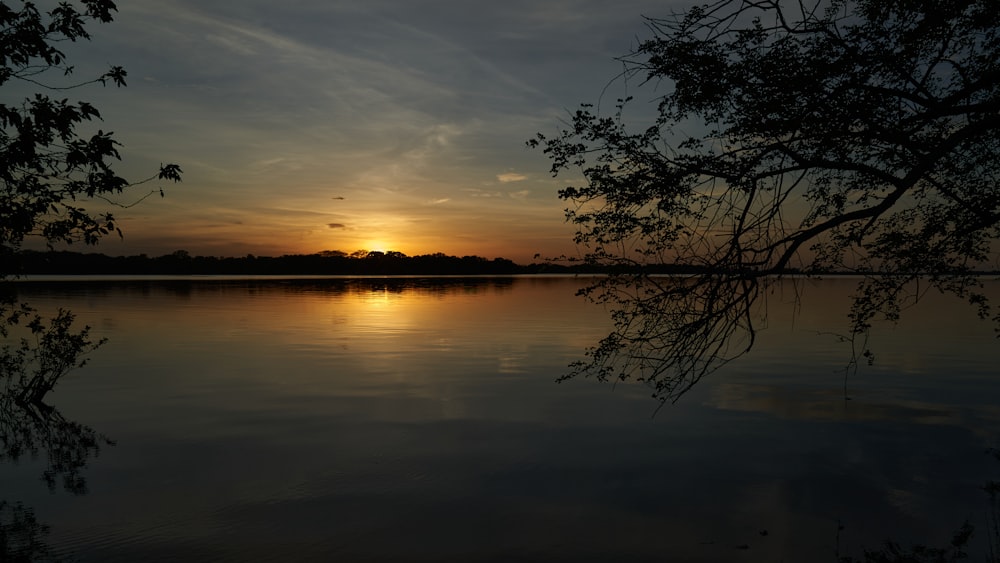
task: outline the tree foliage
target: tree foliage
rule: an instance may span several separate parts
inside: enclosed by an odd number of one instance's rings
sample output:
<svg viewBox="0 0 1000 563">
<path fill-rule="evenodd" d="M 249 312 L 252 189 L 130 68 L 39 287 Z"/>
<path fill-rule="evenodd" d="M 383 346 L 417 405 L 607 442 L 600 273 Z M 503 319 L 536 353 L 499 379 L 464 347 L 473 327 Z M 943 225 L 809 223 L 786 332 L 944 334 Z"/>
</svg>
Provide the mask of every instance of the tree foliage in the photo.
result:
<svg viewBox="0 0 1000 563">
<path fill-rule="evenodd" d="M 27 236 L 40 235 L 47 243 L 83 241 L 88 244 L 96 243 L 102 236 L 118 231 L 113 213 L 88 210 L 84 202 L 107 201 L 134 185 L 157 179 L 180 181 L 180 168 L 173 164 L 163 165 L 155 175 L 139 182 L 130 182 L 115 172 L 113 164 L 120 159 L 119 146 L 112 133 L 99 129 L 93 134 L 81 131 L 81 127 L 101 119 L 99 111 L 91 103 L 54 96 L 90 84 L 125 86 L 126 70 L 116 65 L 98 77 L 80 82 L 66 82 L 74 71 L 60 48 L 60 44 L 90 39 L 87 24 L 111 22 L 117 6 L 110 0 L 82 0 L 77 4 L 62 2 L 48 12 L 41 12 L 33 2 L 0 2 L 0 88 L 10 91 L 10 84 L 21 82 L 41 92 L 20 100 L 0 100 L 0 249 L 7 258 L 19 249 Z M 0 276 L 11 275 L 8 267 L 0 268 Z"/>
<path fill-rule="evenodd" d="M 585 104 L 558 135 L 530 140 L 551 158 L 553 174 L 579 169 L 585 182 L 559 191 L 570 205 L 566 217 L 578 226 L 576 239 L 591 262 L 632 267 L 667 261 L 704 274 L 684 281 L 629 274 L 613 276 L 587 291 L 594 299 L 614 304 L 616 328 L 573 373 L 594 373 L 601 378 L 633 376 L 650 382 L 660 400 L 674 400 L 704 375 L 752 347 L 756 321 L 764 314 L 760 297 L 782 274 L 864 273 L 849 318 L 851 335 L 863 334 L 877 316 L 896 320 L 917 279 L 970 300 L 984 317 L 991 315 L 975 272 L 994 268 L 992 244 L 1000 232 L 1000 4 L 992 0 L 806 0 L 720 0 L 670 17 L 647 20 L 653 36 L 624 58 L 623 81 L 645 93 L 654 88 L 655 116 L 643 127 L 632 123 L 633 98 L 620 99 L 611 115 Z"/>
</svg>

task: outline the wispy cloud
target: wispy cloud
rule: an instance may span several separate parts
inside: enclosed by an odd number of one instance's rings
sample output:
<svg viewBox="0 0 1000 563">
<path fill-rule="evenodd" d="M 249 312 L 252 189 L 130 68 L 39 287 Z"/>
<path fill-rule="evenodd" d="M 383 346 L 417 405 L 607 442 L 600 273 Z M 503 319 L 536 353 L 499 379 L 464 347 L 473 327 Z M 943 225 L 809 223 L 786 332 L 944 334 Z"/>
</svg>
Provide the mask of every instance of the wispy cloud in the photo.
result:
<svg viewBox="0 0 1000 563">
<path fill-rule="evenodd" d="M 346 227 L 347 226 L 341 223 L 329 223 L 327 226 L 331 229 L 345 229 Z"/>
<path fill-rule="evenodd" d="M 504 197 L 504 193 L 499 191 L 488 191 L 477 189 L 468 189 L 464 190 L 469 194 L 470 197 L 477 198 L 499 198 Z"/>
<path fill-rule="evenodd" d="M 496 175 L 496 177 L 499 182 L 504 183 L 520 182 L 528 179 L 527 175 L 516 173 L 504 173 Z"/>
</svg>

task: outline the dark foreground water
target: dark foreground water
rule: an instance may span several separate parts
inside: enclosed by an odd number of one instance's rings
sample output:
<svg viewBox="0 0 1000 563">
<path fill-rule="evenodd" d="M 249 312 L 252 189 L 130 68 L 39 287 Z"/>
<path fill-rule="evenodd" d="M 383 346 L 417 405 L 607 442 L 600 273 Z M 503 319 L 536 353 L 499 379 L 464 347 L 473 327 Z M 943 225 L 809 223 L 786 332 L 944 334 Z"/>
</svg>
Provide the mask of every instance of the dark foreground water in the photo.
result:
<svg viewBox="0 0 1000 563">
<path fill-rule="evenodd" d="M 850 401 L 844 401 L 844 368 L 851 350 L 828 333 L 844 330 L 849 279 L 802 283 L 803 307 L 796 315 L 790 290 L 772 295 L 768 326 L 753 353 L 703 381 L 676 404 L 658 410 L 642 385 L 609 385 L 583 379 L 557 385 L 554 380 L 608 329 L 606 312 L 573 296 L 582 281 L 570 277 L 462 280 L 207 280 L 21 284 L 22 297 L 42 308 L 68 307 L 110 341 L 48 397 L 63 415 L 113 439 L 82 471 L 86 494 L 48 488 L 40 477 L 49 465 L 46 452 L 0 466 L 0 502 L 20 502 L 51 529 L 44 539 L 56 554 L 83 561 L 834 561 L 836 553 L 855 555 L 888 539 L 944 545 L 966 519 L 979 529 L 970 549 L 975 561 L 987 554 L 989 506 L 981 485 L 1000 476 L 1000 463 L 985 453 L 1000 438 L 1000 350 L 990 328 L 959 301 L 930 297 L 897 327 L 873 331 L 877 362 L 847 379 Z"/>
</svg>

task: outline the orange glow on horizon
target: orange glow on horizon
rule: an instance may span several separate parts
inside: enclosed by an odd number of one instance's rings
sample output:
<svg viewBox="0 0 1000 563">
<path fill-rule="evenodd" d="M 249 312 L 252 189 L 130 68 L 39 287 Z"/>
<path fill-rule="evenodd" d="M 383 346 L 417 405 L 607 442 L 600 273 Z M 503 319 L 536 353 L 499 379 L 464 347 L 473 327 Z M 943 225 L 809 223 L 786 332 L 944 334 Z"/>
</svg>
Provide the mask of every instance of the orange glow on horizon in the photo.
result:
<svg viewBox="0 0 1000 563">
<path fill-rule="evenodd" d="M 384 242 L 381 240 L 376 239 L 367 242 L 364 247 L 365 250 L 377 252 L 400 251 L 397 245 Z"/>
</svg>

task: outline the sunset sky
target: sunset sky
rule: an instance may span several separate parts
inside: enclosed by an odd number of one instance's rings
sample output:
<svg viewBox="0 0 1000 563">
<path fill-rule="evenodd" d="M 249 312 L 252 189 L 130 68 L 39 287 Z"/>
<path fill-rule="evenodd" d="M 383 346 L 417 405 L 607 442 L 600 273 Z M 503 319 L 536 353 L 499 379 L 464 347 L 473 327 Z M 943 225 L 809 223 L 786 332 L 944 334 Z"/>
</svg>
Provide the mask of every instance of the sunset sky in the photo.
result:
<svg viewBox="0 0 1000 563">
<path fill-rule="evenodd" d="M 123 64 L 129 73 L 127 89 L 88 87 L 69 94 L 94 103 L 124 146 L 122 172 L 131 180 L 153 174 L 161 162 L 179 163 L 185 172 L 182 185 L 165 185 L 167 198 L 151 197 L 135 207 L 117 211 L 126 238 L 110 238 L 96 249 L 107 254 L 164 254 L 180 249 L 203 255 L 314 253 L 323 250 L 394 249 L 411 255 L 434 252 L 508 257 L 518 262 L 575 251 L 557 191 L 573 177 L 551 178 L 548 159 L 524 143 L 537 132 L 554 133 L 580 102 L 614 102 L 626 89 L 620 81 L 601 94 L 622 67 L 615 59 L 649 35 L 641 16 L 662 16 L 691 2 L 639 0 L 518 0 L 499 2 L 460 0 L 223 0 L 121 0 L 115 23 L 93 27 L 93 41 L 65 47 L 79 79 L 98 74 L 111 64 Z"/>
</svg>

